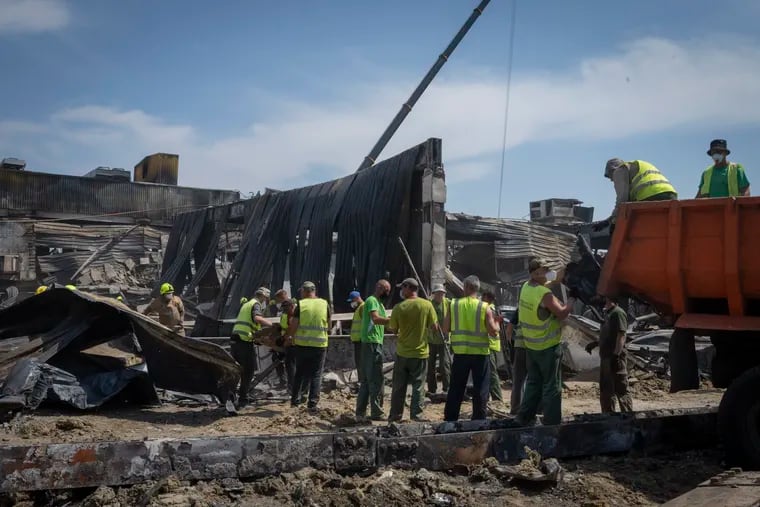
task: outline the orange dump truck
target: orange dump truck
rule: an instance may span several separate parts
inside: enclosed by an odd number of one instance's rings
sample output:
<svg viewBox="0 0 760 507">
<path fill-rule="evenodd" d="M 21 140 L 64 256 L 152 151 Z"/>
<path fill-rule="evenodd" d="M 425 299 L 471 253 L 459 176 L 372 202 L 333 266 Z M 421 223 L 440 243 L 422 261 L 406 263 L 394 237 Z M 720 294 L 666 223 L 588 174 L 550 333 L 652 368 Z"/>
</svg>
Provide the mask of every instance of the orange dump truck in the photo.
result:
<svg viewBox="0 0 760 507">
<path fill-rule="evenodd" d="M 718 415 L 721 434 L 729 459 L 738 465 L 760 467 L 760 197 L 744 197 L 626 204 L 621 208 L 598 285 L 599 294 L 636 296 L 650 303 L 661 313 L 672 318 L 676 329 L 670 343 L 671 391 L 696 388 L 699 384 L 694 335 L 710 336 L 716 351 L 712 366 L 712 379 L 715 386 L 728 388 L 721 402 Z"/>
</svg>

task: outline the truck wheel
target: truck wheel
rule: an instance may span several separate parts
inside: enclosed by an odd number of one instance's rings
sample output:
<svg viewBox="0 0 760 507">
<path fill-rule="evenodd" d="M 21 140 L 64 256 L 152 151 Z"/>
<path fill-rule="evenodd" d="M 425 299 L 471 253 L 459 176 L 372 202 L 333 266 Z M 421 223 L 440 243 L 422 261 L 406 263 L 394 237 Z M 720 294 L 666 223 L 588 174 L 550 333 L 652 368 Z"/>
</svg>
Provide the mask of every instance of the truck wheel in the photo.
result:
<svg viewBox="0 0 760 507">
<path fill-rule="evenodd" d="M 671 392 L 676 392 L 684 390 L 699 389 L 699 374 L 695 347 L 694 332 L 689 329 L 675 329 L 670 339 L 669 348 L 669 360 L 671 371 Z"/>
<path fill-rule="evenodd" d="M 760 394 L 760 367 L 755 367 L 746 371 L 735 380 L 726 391 L 721 401 L 718 414 L 719 431 L 725 448 L 727 461 L 730 466 L 740 466 L 746 469 L 760 469 Z"/>
</svg>

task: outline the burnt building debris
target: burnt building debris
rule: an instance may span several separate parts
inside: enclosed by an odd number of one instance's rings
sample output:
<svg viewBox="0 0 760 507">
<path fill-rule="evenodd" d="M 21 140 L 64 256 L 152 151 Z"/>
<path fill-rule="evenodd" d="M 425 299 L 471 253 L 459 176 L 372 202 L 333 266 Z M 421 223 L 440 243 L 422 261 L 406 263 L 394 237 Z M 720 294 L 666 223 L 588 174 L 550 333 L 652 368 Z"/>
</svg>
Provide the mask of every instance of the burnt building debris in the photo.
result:
<svg viewBox="0 0 760 507">
<path fill-rule="evenodd" d="M 10 303 L 17 296 L 24 298 L 38 285 L 54 282 L 91 286 L 149 287 L 159 273 L 162 262 L 162 236 L 166 237 L 176 215 L 190 210 L 239 201 L 240 196 L 238 191 L 212 190 L 177 186 L 177 155 L 156 154 L 146 158 L 140 163 L 148 167 L 148 172 L 136 171 L 144 181 L 164 181 L 162 174 L 169 173 L 173 184 L 130 182 L 130 172 L 118 168 L 98 167 L 82 177 L 12 169 L 24 169 L 25 163 L 16 159 L 5 159 L 0 172 L 0 306 Z M 123 235 L 128 228 L 137 224 L 141 225 L 107 249 L 98 251 L 108 242 Z M 75 280 L 70 277 L 97 251 L 89 266 Z"/>
<path fill-rule="evenodd" d="M 44 401 L 62 402 L 81 409 L 93 408 L 122 395 L 134 404 L 158 402 L 155 387 L 194 394 L 214 395 L 224 403 L 239 381 L 239 367 L 229 355 L 216 345 L 180 336 L 113 299 L 103 298 L 77 291 L 60 288 L 46 291 L 0 312 L 0 378 L 4 379 L 0 400 L 0 411 L 37 407 Z"/>
<path fill-rule="evenodd" d="M 400 236 L 407 246 L 424 284 L 441 283 L 445 280 L 445 188 L 440 139 L 431 139 L 366 170 L 329 182 L 282 192 L 268 192 L 249 200 L 185 213 L 177 217 L 165 251 L 162 281 L 172 283 L 176 291 L 210 306 L 205 313 L 214 321 L 237 316 L 241 296 L 250 297 L 253 289 L 261 285 L 296 288 L 306 280 L 314 281 L 320 295 L 334 302 L 336 312 L 349 310 L 342 296 L 353 290 L 370 293 L 379 277 L 399 281 L 410 274 L 397 240 Z M 239 251 L 219 253 L 219 246 L 231 230 L 240 234 Z M 197 336 L 214 336 L 219 330 L 210 328 L 215 323 L 199 318 L 193 334 Z M 229 260 L 226 277 L 220 277 L 215 267 Z"/>
<path fill-rule="evenodd" d="M 546 225 L 572 225 L 591 222 L 593 221 L 594 208 L 581 206 L 582 201 L 574 199 L 551 198 L 538 201 L 530 202 L 530 221 Z"/>
<path fill-rule="evenodd" d="M 178 182 L 178 177 L 179 155 L 163 153 L 158 153 L 144 157 L 134 168 L 134 182 L 143 182 L 156 183 L 176 186 Z"/>
</svg>

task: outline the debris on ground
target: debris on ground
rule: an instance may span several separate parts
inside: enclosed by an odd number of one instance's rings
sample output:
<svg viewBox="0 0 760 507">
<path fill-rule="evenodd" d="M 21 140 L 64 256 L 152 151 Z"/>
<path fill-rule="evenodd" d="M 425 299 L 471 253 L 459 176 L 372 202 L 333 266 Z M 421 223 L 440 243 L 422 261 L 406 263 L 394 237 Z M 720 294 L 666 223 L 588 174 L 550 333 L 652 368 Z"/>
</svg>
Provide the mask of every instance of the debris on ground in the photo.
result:
<svg viewBox="0 0 760 507">
<path fill-rule="evenodd" d="M 525 482 L 534 484 L 547 485 L 551 484 L 555 485 L 562 481 L 565 472 L 556 459 L 552 458 L 544 460 L 540 453 L 526 446 L 524 449 L 527 457 L 515 466 L 502 465 L 492 466 L 490 470 L 495 475 L 500 478 L 516 482 Z"/>
</svg>

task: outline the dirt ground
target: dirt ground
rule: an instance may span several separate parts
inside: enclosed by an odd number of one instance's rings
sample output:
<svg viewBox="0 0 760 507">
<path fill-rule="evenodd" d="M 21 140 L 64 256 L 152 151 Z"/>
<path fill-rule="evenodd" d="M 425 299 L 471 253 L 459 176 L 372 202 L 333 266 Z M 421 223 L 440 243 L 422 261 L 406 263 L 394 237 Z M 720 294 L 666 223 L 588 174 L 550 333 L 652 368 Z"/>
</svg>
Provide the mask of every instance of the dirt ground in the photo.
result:
<svg viewBox="0 0 760 507">
<path fill-rule="evenodd" d="M 530 486 L 501 478 L 495 463 L 449 473 L 434 473 L 426 470 L 408 471 L 393 469 L 382 469 L 367 476 L 343 476 L 333 472 L 308 469 L 247 482 L 231 479 L 207 482 L 180 482 L 174 478 L 122 488 L 101 487 L 97 489 L 31 494 L 14 494 L 0 497 L 0 505 L 79 505 L 90 507 L 145 505 L 160 506 L 216 506 L 239 505 L 276 506 L 405 506 L 429 505 L 440 506 L 540 506 L 551 505 L 558 507 L 653 506 L 679 496 L 720 471 L 719 454 L 715 451 L 692 452 L 662 456 L 601 457 L 561 462 L 565 478 L 557 485 L 552 484 L 542 487 Z"/>
<path fill-rule="evenodd" d="M 345 387 L 323 394 L 318 414 L 311 415 L 302 408 L 292 408 L 285 402 L 266 402 L 244 408 L 237 417 L 227 417 L 224 409 L 214 406 L 188 407 L 166 404 L 159 407 L 131 407 L 110 405 L 96 411 L 85 413 L 68 409 L 41 409 L 29 414 L 21 414 L 0 426 L 0 444 L 19 444 L 35 442 L 71 442 L 125 440 L 141 440 L 149 438 L 184 438 L 196 436 L 218 436 L 291 433 L 326 431 L 346 425 L 354 411 L 355 396 Z M 670 394 L 665 380 L 653 378 L 640 381 L 631 386 L 635 410 L 718 406 L 723 390 L 709 388 Z M 563 395 L 563 414 L 570 415 L 599 412 L 598 385 L 593 382 L 567 382 Z M 443 421 L 443 403 L 428 403 L 422 416 L 433 421 Z M 464 402 L 461 418 L 469 418 L 472 404 Z M 503 389 L 504 399 L 509 401 L 510 389 Z M 386 405 L 390 402 L 386 395 Z"/>
</svg>

